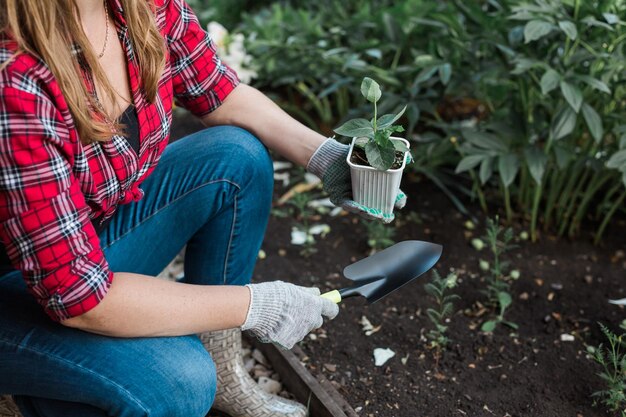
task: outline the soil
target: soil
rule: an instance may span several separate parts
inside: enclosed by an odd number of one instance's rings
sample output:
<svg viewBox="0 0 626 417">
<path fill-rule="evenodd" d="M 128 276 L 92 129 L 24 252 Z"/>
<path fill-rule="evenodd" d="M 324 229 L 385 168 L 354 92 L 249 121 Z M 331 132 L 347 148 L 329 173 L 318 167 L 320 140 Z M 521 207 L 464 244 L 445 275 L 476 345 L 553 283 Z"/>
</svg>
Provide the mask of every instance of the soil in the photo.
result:
<svg viewBox="0 0 626 417">
<path fill-rule="evenodd" d="M 616 219 L 599 246 L 592 245 L 591 233 L 587 231 L 576 241 L 561 240 L 544 233 L 536 244 L 518 239 L 516 248 L 507 257 L 522 276 L 512 284 L 513 303 L 505 318 L 520 325 L 518 331 L 499 325 L 492 335 L 478 331 L 490 313 L 480 316 L 485 277 L 478 267 L 479 259 L 490 259 L 485 249 L 479 252 L 470 245 L 471 238 L 483 235 L 485 217 L 476 206 L 468 205 L 478 219 L 476 231 L 469 231 L 464 226 L 465 221 L 445 196 L 429 182 L 405 175 L 402 188 L 408 196 L 408 203 L 391 226 L 395 228 L 394 241 L 414 239 L 436 242 L 444 245 L 444 254 L 436 267 L 442 274 L 454 270 L 460 279 L 455 291 L 461 298 L 455 304 L 456 312 L 449 323 L 450 346 L 438 361 L 423 335 L 432 327 L 424 311 L 433 305 L 422 286 L 430 277 L 429 273 L 371 306 L 359 297 L 341 302 L 339 316 L 305 339 L 300 345 L 308 357 L 306 363 L 312 373 L 325 375 L 361 416 L 408 417 L 499 416 L 574 417 L 611 416 L 600 406 L 594 408 L 591 394 L 605 387 L 597 374 L 601 369 L 586 356 L 586 344 L 597 346 L 604 341 L 597 322 L 605 323 L 615 331 L 626 316 L 624 309 L 607 303 L 608 298 L 625 298 L 624 278 L 626 274 L 626 219 Z M 324 291 L 348 286 L 350 282 L 341 277 L 342 268 L 368 255 L 367 234 L 363 222 L 353 214 L 335 217 L 322 216 L 311 221 L 330 225 L 332 231 L 324 238 L 317 237 L 316 252 L 307 257 L 301 255 L 301 246 L 290 245 L 291 228 L 298 219 L 271 217 L 263 247 L 266 257 L 258 261 L 254 280 L 265 281 L 280 279 L 308 286 L 318 286 Z M 382 367 L 374 366 L 373 349 L 391 348 L 397 354 Z M 380 330 L 370 336 L 365 335 L 360 324 L 363 315 Z M 517 237 L 526 223 L 518 220 L 514 226 Z M 283 195 L 286 189 L 277 184 L 274 198 Z M 561 335 L 574 335 L 574 341 L 562 341 Z"/>
<path fill-rule="evenodd" d="M 350 157 L 350 161 L 354 164 L 362 166 L 372 167 L 367 160 L 366 154 L 364 149 L 359 147 L 354 146 Z M 400 151 L 395 151 L 395 159 L 390 169 L 397 169 L 401 167 L 403 163 L 405 153 Z"/>
<path fill-rule="evenodd" d="M 592 393 L 603 388 L 597 365 L 587 358 L 585 344 L 598 345 L 604 341 L 597 323 L 602 322 L 617 330 L 617 326 L 626 316 L 622 308 L 607 304 L 607 299 L 626 297 L 623 284 L 626 271 L 626 259 L 620 251 L 626 248 L 626 221 L 620 220 L 605 238 L 603 247 L 594 247 L 586 236 L 572 243 L 545 234 L 537 244 L 518 240 L 519 247 L 508 254 L 513 268 L 521 271 L 521 277 L 511 285 L 514 301 L 506 317 L 520 326 L 516 333 L 505 327 L 498 327 L 492 335 L 478 331 L 490 313 L 477 317 L 481 309 L 477 302 L 483 301 L 484 278 L 477 264 L 480 258 L 489 259 L 485 249 L 479 253 L 469 243 L 471 237 L 481 236 L 485 221 L 480 222 L 473 234 L 464 227 L 465 220 L 439 191 L 428 183 L 407 183 L 402 187 L 410 198 L 408 204 L 395 222 L 395 241 L 414 239 L 436 242 L 444 245 L 444 254 L 436 267 L 441 273 L 454 270 L 461 281 L 455 291 L 462 298 L 454 304 L 458 312 L 452 317 L 448 334 L 452 342 L 438 363 L 423 336 L 432 327 L 424 311 L 433 304 L 422 287 L 430 275 L 421 278 L 373 305 L 367 305 L 363 299 L 349 299 L 342 303 L 340 315 L 302 343 L 311 372 L 325 374 L 361 415 L 398 417 L 503 416 L 579 417 L 606 416 L 601 407 L 593 407 Z M 320 286 L 324 291 L 349 285 L 339 274 L 345 266 L 368 255 L 367 234 L 359 219 L 350 215 L 336 218 L 324 217 L 319 221 L 331 225 L 332 232 L 316 244 L 317 252 L 308 257 L 300 256 L 300 248 L 290 244 L 291 223 L 279 218 L 271 218 L 263 247 L 267 257 L 257 264 L 255 280 L 281 279 L 305 285 Z M 391 349 L 397 354 L 382 367 L 375 367 L 372 354 L 377 347 Z M 365 315 L 379 331 L 367 337 L 358 322 Z M 410 212 L 418 212 L 421 224 L 404 220 Z M 574 342 L 560 341 L 563 334 L 574 335 Z M 284 189 L 276 189 L 276 196 L 282 195 Z"/>
</svg>

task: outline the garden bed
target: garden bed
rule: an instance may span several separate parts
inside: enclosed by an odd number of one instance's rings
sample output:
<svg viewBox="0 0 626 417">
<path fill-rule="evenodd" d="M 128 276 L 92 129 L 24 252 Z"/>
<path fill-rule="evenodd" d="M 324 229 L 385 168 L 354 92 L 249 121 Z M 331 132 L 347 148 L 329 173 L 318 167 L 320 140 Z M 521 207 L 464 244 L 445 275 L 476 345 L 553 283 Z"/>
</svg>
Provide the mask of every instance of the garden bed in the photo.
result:
<svg viewBox="0 0 626 417">
<path fill-rule="evenodd" d="M 604 416 L 603 408 L 593 408 L 592 393 L 602 388 L 597 365 L 587 358 L 585 343 L 596 346 L 604 341 L 596 322 L 606 323 L 615 329 L 625 314 L 621 308 L 607 304 L 607 298 L 624 298 L 623 278 L 626 271 L 626 259 L 623 252 L 626 232 L 624 221 L 616 221 L 600 247 L 593 246 L 587 238 L 572 242 L 545 235 L 535 244 L 518 240 L 518 248 L 510 252 L 509 259 L 522 276 L 512 285 L 513 304 L 506 317 L 520 326 L 517 332 L 499 325 L 493 334 L 480 333 L 480 325 L 486 318 L 477 302 L 485 301 L 479 290 L 486 288 L 477 261 L 487 253 L 476 251 L 469 243 L 469 238 L 483 235 L 484 217 L 473 232 L 466 230 L 463 219 L 444 196 L 427 183 L 404 184 L 410 201 L 396 222 L 396 240 L 419 239 L 444 244 L 444 254 L 436 267 L 440 272 L 455 271 L 459 278 L 457 312 L 452 318 L 448 334 L 452 342 L 437 366 L 424 335 L 432 327 L 424 312 L 432 304 L 422 286 L 429 277 L 423 277 L 370 307 L 361 299 L 342 302 L 340 315 L 302 343 L 301 348 L 310 359 L 307 364 L 311 372 L 323 374 L 362 416 L 532 416 Z M 315 244 L 317 251 L 308 257 L 300 256 L 301 247 L 289 244 L 292 222 L 272 217 L 263 246 L 266 258 L 258 262 L 255 278 L 260 281 L 279 279 L 330 289 L 343 287 L 347 282 L 339 276 L 344 266 L 367 255 L 366 232 L 356 217 L 349 215 L 319 220 L 330 225 L 332 232 Z M 382 367 L 375 367 L 372 352 L 377 347 L 391 349 L 397 354 Z M 381 330 L 367 337 L 360 322 L 363 315 Z M 412 211 L 418 212 L 421 223 L 402 220 Z M 285 190 L 278 186 L 274 196 L 280 196 Z"/>
</svg>

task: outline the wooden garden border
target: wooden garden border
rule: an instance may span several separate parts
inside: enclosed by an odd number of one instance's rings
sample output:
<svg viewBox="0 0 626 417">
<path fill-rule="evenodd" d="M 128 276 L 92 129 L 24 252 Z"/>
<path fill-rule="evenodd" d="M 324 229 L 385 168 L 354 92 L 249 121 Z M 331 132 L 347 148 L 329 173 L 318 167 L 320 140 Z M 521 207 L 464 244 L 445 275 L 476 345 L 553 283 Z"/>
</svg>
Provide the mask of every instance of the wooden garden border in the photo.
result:
<svg viewBox="0 0 626 417">
<path fill-rule="evenodd" d="M 305 355 L 297 345 L 291 351 L 278 348 L 272 344 L 261 343 L 254 338 L 250 338 L 250 343 L 264 354 L 274 369 L 280 376 L 283 383 L 301 404 L 308 405 L 310 417 L 359 417 L 358 415 L 343 397 L 326 378 L 320 375 L 316 378 L 302 365 L 300 358 Z"/>
</svg>

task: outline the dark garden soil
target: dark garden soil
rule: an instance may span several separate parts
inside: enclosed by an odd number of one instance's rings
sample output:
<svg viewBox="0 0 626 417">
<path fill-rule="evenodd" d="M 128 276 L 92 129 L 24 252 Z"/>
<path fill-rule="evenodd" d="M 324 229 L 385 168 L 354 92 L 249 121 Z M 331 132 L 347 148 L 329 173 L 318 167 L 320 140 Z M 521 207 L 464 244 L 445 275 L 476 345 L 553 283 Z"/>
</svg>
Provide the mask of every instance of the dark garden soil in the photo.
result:
<svg viewBox="0 0 626 417">
<path fill-rule="evenodd" d="M 479 258 L 490 259 L 485 248 L 480 253 L 469 244 L 471 237 L 481 237 L 485 218 L 475 206 L 472 210 L 480 219 L 473 233 L 464 228 L 465 218 L 459 215 L 447 198 L 427 181 L 408 182 L 405 177 L 402 187 L 410 199 L 394 223 L 396 230 L 395 241 L 418 239 L 443 244 L 445 253 L 436 267 L 442 274 L 454 269 L 459 278 L 457 312 L 452 318 L 448 334 L 452 342 L 438 364 L 423 335 L 432 327 L 424 311 L 433 304 L 422 287 L 431 274 L 426 275 L 373 305 L 368 305 L 360 298 L 345 300 L 338 317 L 300 344 L 308 358 L 306 363 L 313 374 L 323 373 L 361 416 L 402 417 L 503 416 L 577 417 L 608 416 L 601 407 L 593 407 L 592 393 L 603 388 L 598 375 L 599 367 L 586 357 L 585 344 L 597 345 L 603 341 L 597 322 L 602 322 L 614 329 L 626 316 L 622 308 L 607 304 L 607 298 L 625 298 L 626 258 L 626 220 L 615 221 L 599 247 L 592 246 L 588 232 L 576 241 L 560 240 L 544 234 L 537 243 L 518 241 L 519 247 L 508 254 L 513 266 L 522 276 L 512 284 L 513 304 L 505 317 L 519 325 L 518 332 L 499 325 L 493 335 L 480 332 L 480 326 L 490 313 L 477 317 L 484 297 L 479 291 L 486 287 L 478 264 Z M 257 281 L 282 280 L 329 290 L 350 284 L 340 276 L 345 265 L 367 256 L 368 250 L 365 227 L 354 215 L 334 217 L 324 216 L 317 222 L 330 224 L 331 232 L 315 245 L 317 252 L 305 258 L 300 253 L 301 247 L 290 245 L 290 233 L 296 219 L 271 217 L 263 247 L 267 258 L 258 261 L 255 277 Z M 373 349 L 391 348 L 397 354 L 382 367 L 374 366 Z M 364 315 L 379 331 L 368 337 L 359 323 Z M 410 212 L 417 212 L 422 223 L 408 220 Z M 286 191 L 278 185 L 275 191 L 276 199 Z M 563 334 L 575 336 L 573 341 L 561 341 Z M 516 224 L 516 236 L 523 226 Z"/>
<path fill-rule="evenodd" d="M 410 201 L 397 220 L 395 241 L 414 239 L 436 242 L 444 245 L 444 254 L 436 268 L 442 273 L 454 269 L 461 282 L 455 290 L 462 298 L 456 304 L 458 311 L 451 320 L 449 332 L 452 342 L 438 366 L 422 335 L 431 327 L 424 310 L 433 304 L 423 289 L 426 278 L 421 278 L 373 305 L 366 305 L 362 299 L 350 299 L 341 304 L 340 316 L 324 326 L 323 330 L 301 344 L 309 358 L 308 365 L 313 373 L 323 373 L 362 416 L 420 416 L 437 417 L 460 416 L 540 416 L 551 417 L 604 416 L 602 409 L 593 407 L 590 395 L 601 388 L 597 365 L 586 358 L 585 343 L 597 345 L 603 340 L 596 322 L 608 323 L 614 330 L 625 316 L 623 309 L 607 304 L 607 298 L 625 298 L 626 258 L 620 257 L 626 241 L 626 227 L 623 220 L 610 230 L 603 247 L 595 247 L 584 237 L 574 243 L 544 235 L 538 243 L 518 241 L 519 248 L 509 252 L 513 268 L 520 270 L 521 276 L 512 286 L 514 302 L 506 318 L 520 325 L 516 335 L 504 327 L 498 327 L 493 335 L 479 332 L 480 324 L 489 316 L 474 317 L 481 310 L 475 303 L 485 299 L 479 291 L 485 286 L 477 263 L 480 257 L 488 258 L 486 251 L 478 252 L 470 245 L 463 219 L 444 196 L 427 182 L 404 185 Z M 353 216 L 320 219 L 331 226 L 331 232 L 316 244 L 318 252 L 306 258 L 300 255 L 300 247 L 290 245 L 291 221 L 272 217 L 263 247 L 268 256 L 257 265 L 256 280 L 282 279 L 305 285 L 316 285 L 326 290 L 345 286 L 348 282 L 339 276 L 344 266 L 367 255 L 366 230 Z M 373 350 L 378 347 L 391 349 L 397 354 L 382 367 L 374 367 Z M 364 315 L 381 330 L 367 337 L 359 322 Z M 403 222 L 403 215 L 412 211 L 418 212 L 423 223 Z M 560 341 L 563 334 L 575 335 L 575 341 Z M 481 221 L 472 236 L 483 235 Z M 278 198 L 285 190 L 276 188 Z"/>
</svg>

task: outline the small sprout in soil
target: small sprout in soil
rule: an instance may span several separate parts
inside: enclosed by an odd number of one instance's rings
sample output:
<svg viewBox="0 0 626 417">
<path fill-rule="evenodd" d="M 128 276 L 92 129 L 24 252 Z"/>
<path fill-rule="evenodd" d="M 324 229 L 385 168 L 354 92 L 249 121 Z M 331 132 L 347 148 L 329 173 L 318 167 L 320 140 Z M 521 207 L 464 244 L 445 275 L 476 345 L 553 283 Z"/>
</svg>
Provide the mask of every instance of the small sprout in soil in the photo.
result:
<svg viewBox="0 0 626 417">
<path fill-rule="evenodd" d="M 520 277 L 520 271 L 518 270 L 512 270 L 510 273 L 510 278 L 514 280 L 518 280 Z"/>
<path fill-rule="evenodd" d="M 605 385 L 605 389 L 593 393 L 592 396 L 597 399 L 594 405 L 599 402 L 608 408 L 611 412 L 615 413 L 619 412 L 622 417 L 626 416 L 626 333 L 619 335 L 613 332 L 604 325 L 600 324 L 601 329 L 610 346 L 605 346 L 601 344 L 597 348 L 592 346 L 587 346 L 587 351 L 595 362 L 603 367 L 599 374 Z"/>
<path fill-rule="evenodd" d="M 490 265 L 488 261 L 483 260 L 479 260 L 479 266 L 480 270 L 484 271 L 486 272 L 490 270 Z"/>
<path fill-rule="evenodd" d="M 476 250 L 480 251 L 484 248 L 485 244 L 484 243 L 481 239 L 477 238 L 475 238 L 471 240 L 471 244 Z"/>
<path fill-rule="evenodd" d="M 518 325 L 504 319 L 505 313 L 512 303 L 512 297 L 510 293 L 510 280 L 512 277 L 505 274 L 511 264 L 507 261 L 501 260 L 504 254 L 515 246 L 510 243 L 513 239 L 513 230 L 510 228 L 504 229 L 499 226 L 499 218 L 496 216 L 495 220 L 487 219 L 486 235 L 482 238 L 487 244 L 492 256 L 493 262 L 489 263 L 481 260 L 481 269 L 483 269 L 483 261 L 488 265 L 487 270 L 488 272 L 486 281 L 487 285 L 487 289 L 482 291 L 488 298 L 487 304 L 497 312 L 495 317 L 483 323 L 481 330 L 485 332 L 491 332 L 496 329 L 497 324 L 504 324 L 514 329 L 518 329 Z"/>
<path fill-rule="evenodd" d="M 308 204 L 311 198 L 307 193 L 296 193 L 288 202 L 290 210 L 290 214 L 296 219 L 296 223 L 292 231 L 292 238 L 295 238 L 302 246 L 300 253 L 302 256 L 307 257 L 317 252 L 315 245 L 315 238 L 311 230 L 313 226 L 310 225 L 310 218 L 314 213 Z M 299 235 L 304 234 L 304 239 L 299 239 Z"/>
<path fill-rule="evenodd" d="M 450 291 L 457 286 L 457 276 L 452 273 L 443 279 L 435 269 L 432 274 L 431 281 L 424 286 L 425 290 L 435 302 L 435 308 L 427 308 L 427 315 L 434 327 L 425 335 L 430 342 L 430 346 L 434 351 L 435 357 L 438 362 L 449 341 L 447 334 L 448 327 L 447 323 L 454 313 L 454 308 L 453 301 L 461 298 Z"/>
<path fill-rule="evenodd" d="M 473 230 L 475 229 L 475 225 L 471 220 L 467 220 L 464 224 L 464 227 L 469 230 Z"/>
<path fill-rule="evenodd" d="M 395 230 L 393 226 L 376 221 L 365 221 L 364 223 L 367 233 L 367 243 L 371 250 L 371 254 L 391 246 L 396 242 L 393 239 L 395 234 Z"/>
<path fill-rule="evenodd" d="M 406 105 L 398 114 L 388 114 L 378 117 L 377 103 L 380 99 L 382 94 L 379 84 L 371 78 L 365 77 L 361 85 L 361 94 L 374 105 L 374 114 L 371 120 L 360 118 L 351 120 L 334 130 L 338 134 L 353 138 L 366 138 L 363 142 L 355 143 L 355 147 L 360 147 L 352 152 L 358 158 L 359 153 L 364 154 L 361 160 L 353 160 L 354 163 L 367 164 L 381 171 L 385 171 L 393 167 L 398 168 L 403 164 L 403 155 L 409 150 L 404 143 L 389 139 L 393 133 L 405 131 L 403 127 L 393 124 L 402 117 L 406 109 Z"/>
</svg>

